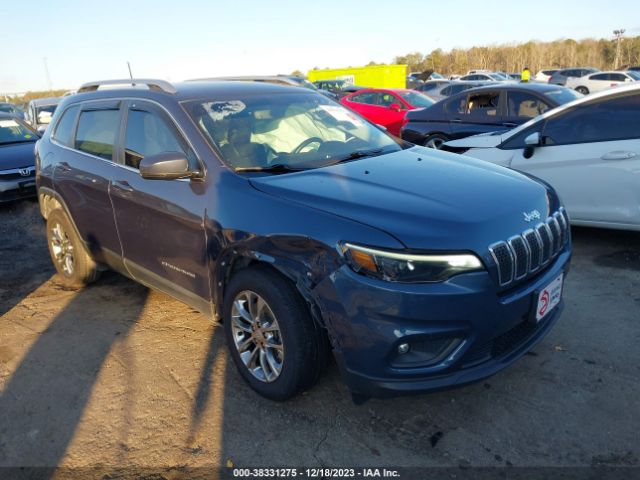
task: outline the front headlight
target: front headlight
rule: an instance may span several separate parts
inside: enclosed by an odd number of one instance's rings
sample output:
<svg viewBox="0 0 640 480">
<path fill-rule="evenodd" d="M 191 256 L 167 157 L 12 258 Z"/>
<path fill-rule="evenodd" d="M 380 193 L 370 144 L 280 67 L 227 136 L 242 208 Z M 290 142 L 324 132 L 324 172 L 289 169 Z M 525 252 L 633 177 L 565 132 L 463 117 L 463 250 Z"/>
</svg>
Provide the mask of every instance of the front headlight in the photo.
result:
<svg viewBox="0 0 640 480">
<path fill-rule="evenodd" d="M 482 270 L 483 266 L 479 258 L 472 254 L 463 253 L 457 254 L 431 254 L 427 255 L 411 254 L 374 249 L 345 242 L 342 246 L 342 251 L 347 262 L 354 271 L 388 281 L 410 283 L 435 282 L 444 281 L 457 274 Z"/>
</svg>

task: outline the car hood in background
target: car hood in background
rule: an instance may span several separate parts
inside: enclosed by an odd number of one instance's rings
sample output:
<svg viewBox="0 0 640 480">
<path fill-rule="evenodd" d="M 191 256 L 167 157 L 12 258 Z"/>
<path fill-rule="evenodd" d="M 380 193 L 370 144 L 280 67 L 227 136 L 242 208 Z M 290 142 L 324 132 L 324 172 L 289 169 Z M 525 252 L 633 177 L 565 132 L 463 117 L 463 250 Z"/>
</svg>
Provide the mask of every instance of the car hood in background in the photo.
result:
<svg viewBox="0 0 640 480">
<path fill-rule="evenodd" d="M 6 170 L 20 168 L 30 166 L 34 166 L 35 162 L 35 156 L 34 151 L 35 141 L 26 142 L 7 144 L 0 144 L 0 170 Z"/>
<path fill-rule="evenodd" d="M 547 216 L 550 209 L 546 186 L 514 171 L 470 158 L 418 147 L 407 150 L 313 170 L 287 174 L 251 178 L 252 185 L 258 190 L 371 226 L 391 234 L 409 248 L 443 250 L 472 250 L 484 252 L 489 244 L 521 232 L 533 226 L 525 221 L 523 213 L 538 210 L 541 216 Z M 314 221 L 310 218 L 300 221 Z"/>
</svg>

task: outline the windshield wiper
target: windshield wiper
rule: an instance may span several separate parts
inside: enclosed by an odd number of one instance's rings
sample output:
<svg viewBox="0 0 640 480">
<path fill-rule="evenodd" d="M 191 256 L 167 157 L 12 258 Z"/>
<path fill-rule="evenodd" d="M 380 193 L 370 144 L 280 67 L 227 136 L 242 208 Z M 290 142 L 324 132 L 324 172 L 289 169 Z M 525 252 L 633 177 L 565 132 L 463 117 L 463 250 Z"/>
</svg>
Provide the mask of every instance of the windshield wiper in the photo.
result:
<svg viewBox="0 0 640 480">
<path fill-rule="evenodd" d="M 288 165 L 284 164 L 272 164 L 274 165 L 264 166 L 238 167 L 233 170 L 240 173 L 249 172 L 257 172 L 280 173 L 296 172 L 306 170 L 306 168 L 300 168 L 292 167 Z"/>
<path fill-rule="evenodd" d="M 384 148 L 374 148 L 376 149 L 360 150 L 356 150 L 339 159 L 338 160 L 327 165 L 326 166 L 334 165 L 355 160 L 366 157 L 372 157 L 383 153 Z"/>
</svg>

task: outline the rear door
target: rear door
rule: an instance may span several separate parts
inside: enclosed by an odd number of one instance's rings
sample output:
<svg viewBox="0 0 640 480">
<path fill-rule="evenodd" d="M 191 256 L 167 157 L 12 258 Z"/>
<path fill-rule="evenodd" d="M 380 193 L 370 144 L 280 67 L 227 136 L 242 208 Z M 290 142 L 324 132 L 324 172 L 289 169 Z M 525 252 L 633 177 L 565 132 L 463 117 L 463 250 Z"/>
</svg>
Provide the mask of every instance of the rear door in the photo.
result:
<svg viewBox="0 0 640 480">
<path fill-rule="evenodd" d="M 81 236 L 96 259 L 109 263 L 118 262 L 121 256 L 120 244 L 117 235 L 111 204 L 108 193 L 110 180 L 118 168 L 114 162 L 114 147 L 120 128 L 122 110 L 120 101 L 107 100 L 87 102 L 70 107 L 64 112 L 59 123 L 70 122 L 75 126 L 64 138 L 55 131 L 51 141 L 61 147 L 55 154 L 53 175 L 56 192 L 62 197 Z"/>
<path fill-rule="evenodd" d="M 624 225 L 640 225 L 640 130 L 640 124 L 637 120 L 640 109 L 640 94 L 636 92 L 579 106 L 548 119 L 542 130 L 543 146 L 536 148 L 531 158 L 524 158 L 521 150 L 516 153 L 511 166 L 541 178 L 556 188 L 573 219 L 588 222 Z"/>
<path fill-rule="evenodd" d="M 165 152 L 181 152 L 188 158 L 193 169 L 202 169 L 192 148 L 169 114 L 155 104 L 139 100 L 127 102 L 118 161 L 110 192 L 123 253 L 125 266 L 133 277 L 146 284 L 154 286 L 202 310 L 206 310 L 210 299 L 209 278 L 206 243 L 203 221 L 206 203 L 204 182 L 183 179 L 175 180 L 150 180 L 142 178 L 139 173 L 139 164 L 144 157 Z"/>
</svg>

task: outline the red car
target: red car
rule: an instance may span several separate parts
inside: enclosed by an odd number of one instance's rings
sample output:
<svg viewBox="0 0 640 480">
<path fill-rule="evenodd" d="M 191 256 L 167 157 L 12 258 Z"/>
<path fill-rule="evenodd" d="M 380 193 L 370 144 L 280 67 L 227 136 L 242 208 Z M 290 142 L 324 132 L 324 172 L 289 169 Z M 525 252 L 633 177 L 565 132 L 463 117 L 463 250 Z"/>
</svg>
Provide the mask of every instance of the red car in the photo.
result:
<svg viewBox="0 0 640 480">
<path fill-rule="evenodd" d="M 428 107 L 436 103 L 421 93 L 412 90 L 402 89 L 363 89 L 344 97 L 339 101 L 345 106 L 353 110 L 374 123 L 385 127 L 388 132 L 396 136 L 400 136 L 400 130 L 407 111 L 419 108 Z"/>
</svg>

